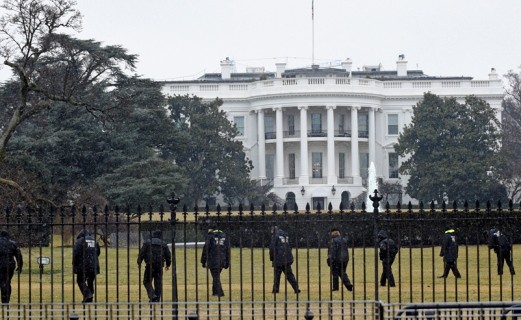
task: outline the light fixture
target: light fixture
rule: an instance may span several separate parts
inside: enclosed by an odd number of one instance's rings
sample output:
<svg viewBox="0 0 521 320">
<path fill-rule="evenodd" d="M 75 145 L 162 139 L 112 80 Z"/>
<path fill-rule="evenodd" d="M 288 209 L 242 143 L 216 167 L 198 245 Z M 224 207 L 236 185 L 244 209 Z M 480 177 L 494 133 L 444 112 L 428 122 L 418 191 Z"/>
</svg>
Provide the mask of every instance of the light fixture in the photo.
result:
<svg viewBox="0 0 521 320">
<path fill-rule="evenodd" d="M 302 186 L 301 191 L 302 196 L 304 196 L 305 192 L 305 190 L 304 186 Z"/>
<path fill-rule="evenodd" d="M 336 191 L 335 186 L 333 185 L 331 190 L 333 195 L 335 195 Z"/>
</svg>

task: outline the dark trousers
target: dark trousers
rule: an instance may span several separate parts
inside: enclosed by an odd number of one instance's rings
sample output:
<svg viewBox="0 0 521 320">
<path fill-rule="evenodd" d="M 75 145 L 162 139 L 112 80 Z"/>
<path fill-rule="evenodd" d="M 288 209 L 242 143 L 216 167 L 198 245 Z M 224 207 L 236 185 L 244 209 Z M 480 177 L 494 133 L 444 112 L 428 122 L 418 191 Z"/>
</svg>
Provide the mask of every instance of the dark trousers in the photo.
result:
<svg viewBox="0 0 521 320">
<path fill-rule="evenodd" d="M 210 270 L 212 277 L 213 281 L 212 284 L 212 295 L 221 297 L 224 296 L 224 291 L 223 291 L 221 282 L 220 278 L 220 274 L 222 270 L 222 268 L 211 268 Z"/>
<path fill-rule="evenodd" d="M 341 278 L 343 284 L 348 290 L 352 290 L 352 285 L 348 276 L 346 272 L 348 262 L 334 262 L 331 266 L 332 286 L 332 290 L 338 290 L 339 288 L 339 278 Z"/>
<path fill-rule="evenodd" d="M 151 302 L 160 301 L 162 293 L 162 266 L 155 267 L 150 264 L 146 264 L 144 274 L 143 284 L 147 292 L 147 294 Z"/>
<path fill-rule="evenodd" d="M 15 267 L 7 266 L 0 266 L 0 280 L 1 302 L 4 303 L 9 303 L 12 290 L 11 287 L 11 281 L 13 277 L 14 273 Z"/>
<path fill-rule="evenodd" d="M 382 260 L 382 272 L 381 276 L 380 281 L 381 286 L 385 286 L 387 281 L 388 280 L 390 288 L 391 287 L 395 287 L 395 281 L 394 276 L 392 272 L 392 263 L 394 262 L 394 258 L 393 260 L 385 261 L 387 260 Z"/>
<path fill-rule="evenodd" d="M 515 275 L 515 272 L 513 264 L 510 253 L 510 250 L 504 250 L 506 251 L 501 251 L 497 252 L 497 264 L 498 270 L 497 268 L 498 275 L 502 275 L 503 273 L 503 269 L 505 261 L 506 263 L 509 268 L 511 275 Z"/>
<path fill-rule="evenodd" d="M 274 276 L 273 293 L 278 293 L 279 289 L 281 274 L 281 273 L 285 273 L 286 279 L 290 284 L 295 292 L 299 292 L 297 281 L 293 273 L 291 266 L 291 264 L 286 264 L 284 265 L 278 265 L 274 266 Z"/>
<path fill-rule="evenodd" d="M 443 277 L 446 278 L 451 270 L 456 278 L 461 278 L 461 275 L 457 267 L 457 262 L 455 261 L 444 261 L 444 270 Z"/>
<path fill-rule="evenodd" d="M 78 271 L 76 280 L 79 288 L 82 293 L 83 297 L 83 302 L 92 302 L 94 293 L 94 283 L 96 276 L 96 272 L 88 272 L 88 271 L 84 273 L 83 272 L 79 272 Z"/>
</svg>

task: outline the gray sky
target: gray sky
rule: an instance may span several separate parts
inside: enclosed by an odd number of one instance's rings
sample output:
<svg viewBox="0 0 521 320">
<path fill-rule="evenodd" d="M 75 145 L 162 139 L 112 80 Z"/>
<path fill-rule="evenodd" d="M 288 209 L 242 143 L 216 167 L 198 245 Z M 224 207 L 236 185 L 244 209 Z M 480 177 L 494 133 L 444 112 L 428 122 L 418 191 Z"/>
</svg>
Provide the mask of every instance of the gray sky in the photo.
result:
<svg viewBox="0 0 521 320">
<path fill-rule="evenodd" d="M 275 71 L 275 62 L 288 62 L 288 68 L 310 66 L 312 56 L 312 37 L 311 0 L 78 0 L 78 9 L 83 13 L 83 30 L 77 37 L 95 39 L 107 44 L 118 44 L 139 55 L 138 74 L 157 80 L 192 78 L 207 72 L 220 72 L 219 61 L 227 57 L 236 61 L 238 71 L 243 71 L 248 66 L 263 66 L 268 71 Z M 477 79 L 486 79 L 492 66 L 501 75 L 521 65 L 521 0 L 314 0 L 314 48 L 315 63 L 325 66 L 348 58 L 352 59 L 354 69 L 381 63 L 385 70 L 394 70 L 398 54 L 404 54 L 410 69 L 422 69 L 426 74 L 434 76 L 471 76 Z"/>
</svg>

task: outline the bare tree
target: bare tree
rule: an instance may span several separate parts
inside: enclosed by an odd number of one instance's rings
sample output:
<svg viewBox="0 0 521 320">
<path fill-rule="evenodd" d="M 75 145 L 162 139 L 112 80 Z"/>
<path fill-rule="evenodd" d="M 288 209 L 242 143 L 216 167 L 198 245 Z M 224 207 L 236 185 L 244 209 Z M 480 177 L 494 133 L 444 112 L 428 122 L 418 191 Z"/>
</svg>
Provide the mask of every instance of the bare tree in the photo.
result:
<svg viewBox="0 0 521 320">
<path fill-rule="evenodd" d="M 503 151 L 505 155 L 506 164 L 502 171 L 503 181 L 507 188 L 509 198 L 516 202 L 521 201 L 521 110 L 521 73 L 517 73 L 512 70 L 505 76 L 508 82 L 506 89 L 507 94 L 503 103 L 502 123 L 503 125 Z"/>
<path fill-rule="evenodd" d="M 3 60 L 3 64 L 11 69 L 13 73 L 12 81 L 18 85 L 17 93 L 13 93 L 13 105 L 0 105 L 0 113 L 8 113 L 0 118 L 0 163 L 5 161 L 9 142 L 18 127 L 26 120 L 60 103 L 66 103 L 72 107 L 84 107 L 95 116 L 100 116 L 111 112 L 102 102 L 110 98 L 100 98 L 105 94 L 110 94 L 110 88 L 118 85 L 118 80 L 125 77 L 125 68 L 133 72 L 137 57 L 126 53 L 126 50 L 119 46 L 104 46 L 93 40 L 82 40 L 74 38 L 70 34 L 79 31 L 81 27 L 81 15 L 74 7 L 76 3 L 72 0 L 5 0 L 1 7 L 4 14 L 0 18 L 0 54 Z M 34 204 L 32 197 L 14 180 L 8 177 L 0 177 L 0 184 L 17 190 L 28 203 Z"/>
</svg>

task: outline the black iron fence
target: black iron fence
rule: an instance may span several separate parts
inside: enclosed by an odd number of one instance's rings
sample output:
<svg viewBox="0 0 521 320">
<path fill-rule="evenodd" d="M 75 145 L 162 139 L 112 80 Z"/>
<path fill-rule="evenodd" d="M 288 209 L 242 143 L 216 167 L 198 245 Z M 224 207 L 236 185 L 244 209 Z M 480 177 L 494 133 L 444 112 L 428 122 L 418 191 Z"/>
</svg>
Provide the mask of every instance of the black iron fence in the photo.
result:
<svg viewBox="0 0 521 320">
<path fill-rule="evenodd" d="M 496 254 L 488 246 L 484 232 L 496 227 L 505 235 L 512 245 L 511 256 L 515 266 L 521 265 L 519 254 L 521 239 L 521 208 L 511 202 L 504 206 L 500 203 L 458 207 L 455 202 L 449 210 L 445 204 L 414 207 L 389 207 L 367 211 L 363 208 L 289 211 L 278 207 L 220 208 L 183 208 L 178 213 L 173 205 L 168 211 L 163 208 L 86 208 L 64 207 L 59 209 L 3 208 L 0 217 L 1 226 L 21 247 L 24 263 L 22 273 L 14 275 L 10 305 L 20 307 L 27 305 L 81 306 L 82 297 L 72 270 L 72 252 L 76 234 L 83 228 L 95 234 L 101 248 L 99 273 L 96 278 L 93 302 L 87 309 L 133 315 L 144 310 L 139 305 L 148 305 L 148 297 L 142 283 L 144 268 L 137 265 L 139 249 L 153 230 L 162 230 L 163 240 L 171 244 L 173 267 L 163 275 L 163 295 L 161 303 L 165 308 L 152 307 L 153 314 L 165 312 L 184 317 L 195 315 L 210 318 L 231 311 L 240 318 L 262 316 L 269 319 L 273 312 L 282 312 L 294 309 L 299 318 L 303 318 L 306 310 L 320 314 L 319 310 L 350 309 L 341 301 L 378 301 L 387 305 L 403 305 L 409 303 L 511 301 L 521 300 L 521 293 L 516 280 L 519 275 L 510 274 L 507 267 L 502 275 L 498 275 Z M 212 296 L 212 275 L 200 263 L 202 248 L 209 225 L 215 225 L 226 233 L 231 245 L 231 260 L 229 268 L 222 271 L 221 277 L 224 293 L 222 297 Z M 275 225 L 287 232 L 295 260 L 292 267 L 302 292 L 296 294 L 283 276 L 279 293 L 272 293 L 273 269 L 269 258 L 270 228 Z M 327 262 L 329 231 L 333 228 L 339 229 L 348 242 L 350 258 L 347 273 L 354 286 L 352 292 L 343 288 L 332 292 L 331 272 Z M 438 278 L 443 273 L 444 261 L 439 255 L 441 239 L 447 226 L 455 230 L 459 245 L 458 267 L 463 277 L 457 279 L 451 274 L 446 278 Z M 400 248 L 392 267 L 396 286 L 381 285 L 382 264 L 379 259 L 377 233 L 384 229 Z"/>
</svg>

